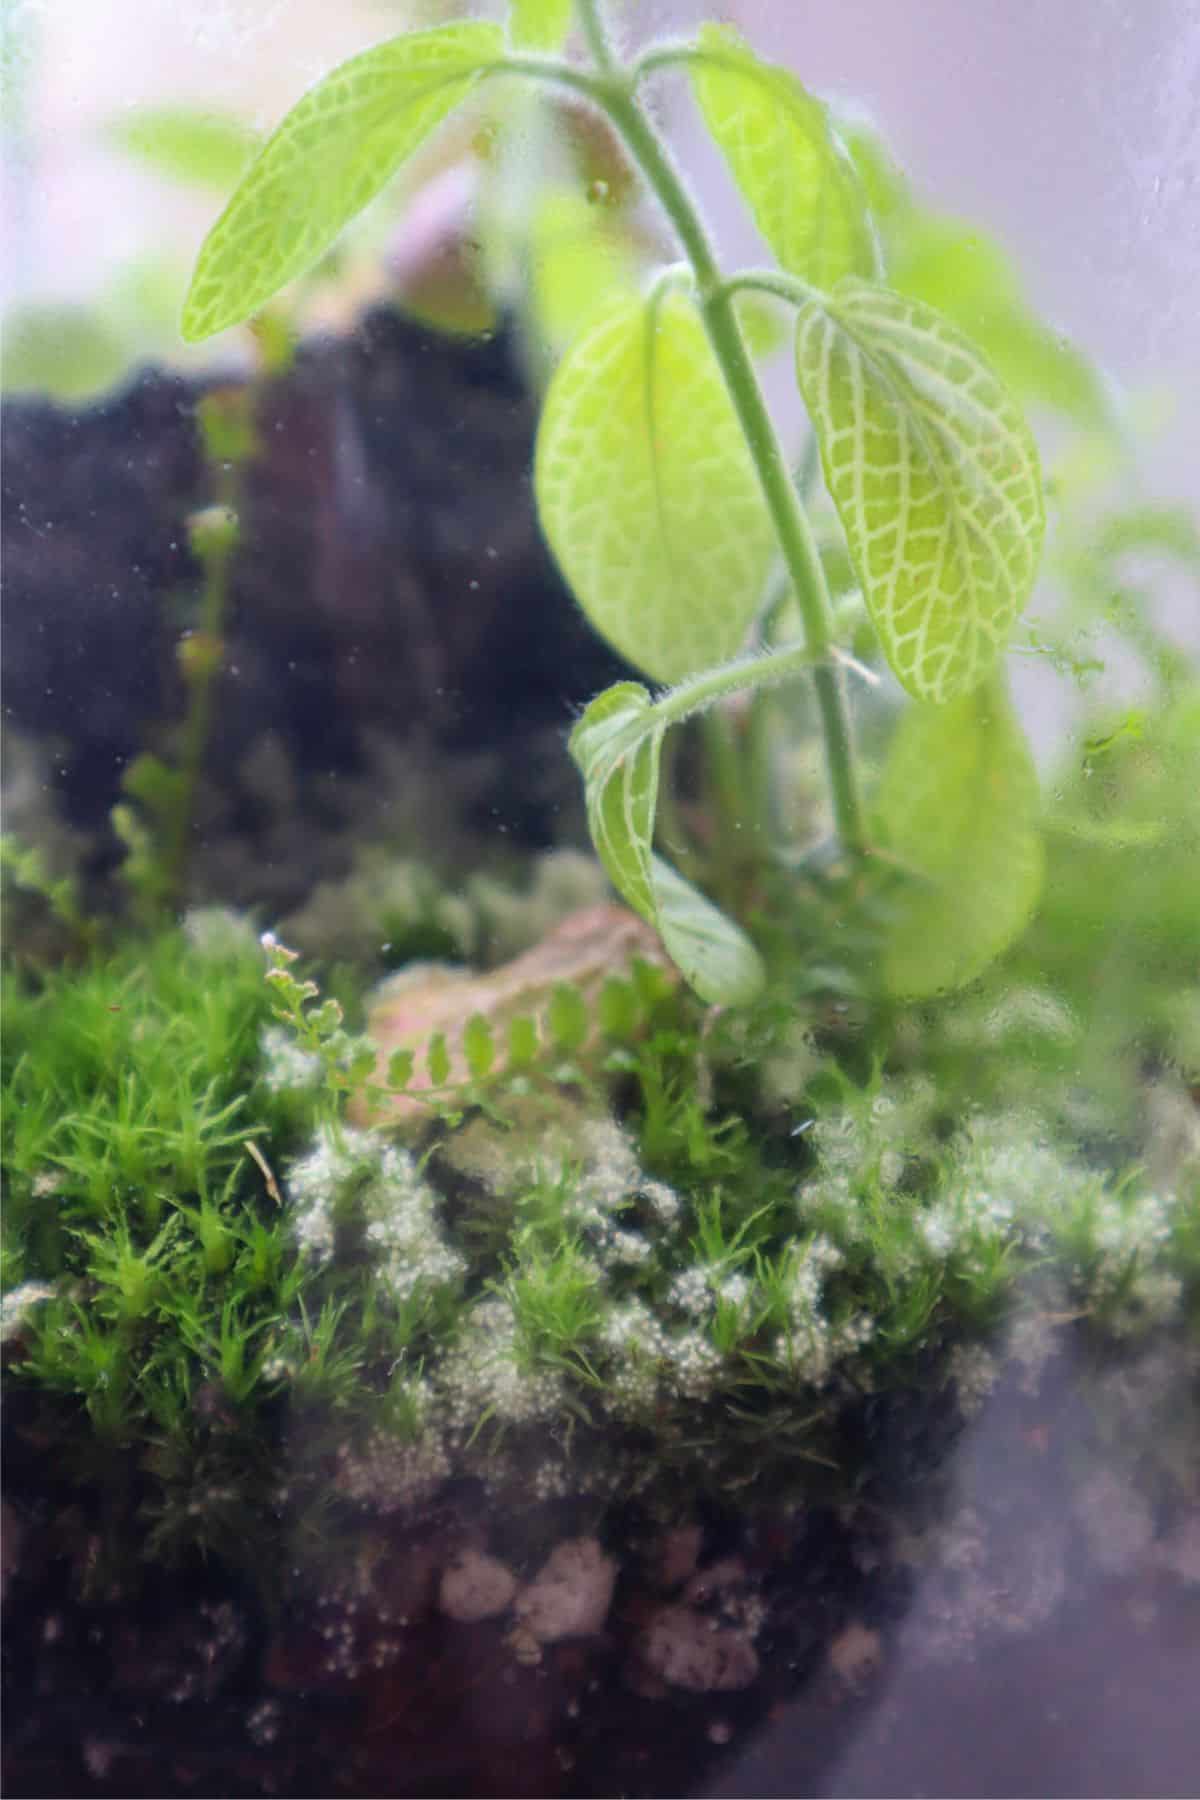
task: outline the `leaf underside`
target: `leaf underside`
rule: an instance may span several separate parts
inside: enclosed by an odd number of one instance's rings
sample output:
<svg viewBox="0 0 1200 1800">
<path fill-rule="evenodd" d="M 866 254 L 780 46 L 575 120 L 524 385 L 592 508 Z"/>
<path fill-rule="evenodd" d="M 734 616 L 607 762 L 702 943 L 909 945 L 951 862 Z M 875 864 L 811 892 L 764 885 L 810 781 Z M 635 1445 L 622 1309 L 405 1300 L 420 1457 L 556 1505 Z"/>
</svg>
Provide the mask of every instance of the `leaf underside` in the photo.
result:
<svg viewBox="0 0 1200 1800">
<path fill-rule="evenodd" d="M 1020 411 L 990 367 L 960 333 L 931 308 L 870 283 L 847 277 L 828 299 L 807 304 L 797 322 L 797 374 L 819 441 L 827 488 L 843 524 L 855 569 L 885 654 L 898 679 L 915 698 L 941 704 L 977 685 L 998 659 L 1036 578 L 1045 522 L 1038 453 Z"/>
<path fill-rule="evenodd" d="M 1013 941 L 1028 923 L 1041 890 L 1044 857 L 1038 822 L 1040 803 L 1037 777 L 1028 745 L 998 677 L 942 707 L 919 705 L 906 710 L 893 737 L 876 799 L 880 839 L 917 874 L 904 888 L 884 957 L 885 986 L 896 995 L 920 999 L 967 984 Z"/>
<path fill-rule="evenodd" d="M 563 572 L 592 625 L 635 665 L 657 680 L 671 682 L 731 657 L 739 649 L 757 608 L 774 549 L 772 529 L 748 450 L 697 309 L 689 296 L 673 289 L 649 299 L 624 297 L 591 323 L 569 348 L 549 386 L 538 435 L 535 483 L 541 525 Z"/>
<path fill-rule="evenodd" d="M 348 222 L 374 198 L 403 161 L 467 94 L 478 77 L 505 54 L 501 29 L 485 23 L 463 23 L 395 37 L 341 64 L 304 96 L 266 142 L 202 246 L 184 308 L 181 333 L 189 341 L 197 341 L 249 317 L 289 281 L 311 268 Z"/>
</svg>

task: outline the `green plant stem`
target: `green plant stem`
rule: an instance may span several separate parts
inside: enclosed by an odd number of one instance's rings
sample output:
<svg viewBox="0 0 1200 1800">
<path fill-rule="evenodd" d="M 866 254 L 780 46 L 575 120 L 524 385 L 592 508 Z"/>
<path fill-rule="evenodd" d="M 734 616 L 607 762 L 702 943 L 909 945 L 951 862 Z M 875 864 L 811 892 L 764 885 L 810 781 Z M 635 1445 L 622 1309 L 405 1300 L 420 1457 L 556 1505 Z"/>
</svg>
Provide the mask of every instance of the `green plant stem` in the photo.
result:
<svg viewBox="0 0 1200 1800">
<path fill-rule="evenodd" d="M 604 19 L 600 0 L 578 0 L 576 8 L 582 32 L 590 54 L 597 68 L 607 76 L 621 76 L 620 68 L 610 43 Z"/>
<path fill-rule="evenodd" d="M 206 667 L 192 677 L 181 762 L 181 790 L 168 854 L 169 892 L 177 901 L 183 898 L 187 874 L 196 797 L 209 738 L 213 681 L 217 670 Z M 217 645 L 221 640 L 228 595 L 232 546 L 214 552 L 207 570 L 200 631 L 206 644 Z"/>
<path fill-rule="evenodd" d="M 620 133 L 675 230 L 693 272 L 701 314 L 744 435 L 801 611 L 813 662 L 813 678 L 822 725 L 836 829 L 845 850 L 859 854 L 867 847 L 842 674 L 829 656 L 832 636 L 830 598 L 812 528 L 796 493 L 735 314 L 732 288 L 723 281 L 697 208 L 665 148 L 637 101 L 631 78 L 615 66 L 601 20 L 599 0 L 578 0 L 578 15 L 586 39 L 597 60 L 601 78 L 592 83 L 593 95 Z"/>
</svg>

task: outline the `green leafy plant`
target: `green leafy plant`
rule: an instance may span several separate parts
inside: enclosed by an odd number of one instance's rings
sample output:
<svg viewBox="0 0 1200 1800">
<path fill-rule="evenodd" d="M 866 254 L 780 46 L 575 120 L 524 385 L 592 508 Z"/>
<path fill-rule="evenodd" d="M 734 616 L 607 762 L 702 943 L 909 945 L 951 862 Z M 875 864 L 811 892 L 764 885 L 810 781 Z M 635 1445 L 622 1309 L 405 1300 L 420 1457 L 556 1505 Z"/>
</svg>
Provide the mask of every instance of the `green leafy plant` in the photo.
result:
<svg viewBox="0 0 1200 1800">
<path fill-rule="evenodd" d="M 224 660 L 223 636 L 233 556 L 240 537 L 238 505 L 244 474 L 256 451 L 252 389 L 233 386 L 206 394 L 196 407 L 200 434 L 217 496 L 213 504 L 192 515 L 188 522 L 190 547 L 202 570 L 202 591 L 196 624 L 182 633 L 177 644 L 177 663 L 187 694 L 177 753 L 169 758 L 145 751 L 133 760 L 122 778 L 126 799 L 112 809 L 112 825 L 126 852 L 122 875 L 143 915 L 151 919 L 179 908 L 185 895 L 197 794 L 209 743 L 213 687 Z"/>
<path fill-rule="evenodd" d="M 572 735 L 597 850 L 616 888 L 658 930 L 692 986 L 708 1001 L 743 1002 L 763 987 L 763 963 L 748 936 L 654 851 L 663 737 L 682 718 L 804 673 L 817 699 L 837 841 L 854 864 L 885 848 L 880 879 L 901 885 L 882 969 L 892 992 L 919 996 L 968 981 L 1022 930 L 1036 902 L 1041 864 L 1036 777 L 1005 691 L 1001 660 L 1037 575 L 1045 518 L 1038 453 L 1018 405 L 993 363 L 929 296 L 961 248 L 951 228 L 930 223 L 868 133 L 846 146 L 828 110 L 788 71 L 764 62 L 730 29 L 705 25 L 690 43 L 654 44 L 629 65 L 615 55 L 599 0 L 579 0 L 573 14 L 588 55 L 583 67 L 559 54 L 572 9 L 530 2 L 511 6 L 507 28 L 471 20 L 398 36 L 342 64 L 305 96 L 261 148 L 202 247 L 184 310 L 183 335 L 195 341 L 247 317 L 311 265 L 426 137 L 485 83 L 517 77 L 580 95 L 614 128 L 672 228 L 684 261 L 657 271 L 642 292 L 620 278 L 571 340 L 548 385 L 538 436 L 535 486 L 543 531 L 582 608 L 598 630 L 665 692 L 625 682 L 592 702 Z M 792 477 L 764 401 L 739 311 L 756 294 L 794 315 L 795 368 L 828 493 L 879 654 L 913 701 L 886 761 L 872 820 L 863 808 L 845 674 L 854 664 L 832 605 L 828 555 Z M 702 115 L 778 265 L 724 274 L 699 213 L 641 98 L 649 77 L 684 70 Z M 984 337 L 1014 367 L 1013 341 L 1036 336 L 1010 283 Z M 885 266 L 888 241 L 910 244 L 923 227 L 927 268 Z M 769 622 L 788 613 L 803 625 L 794 642 L 773 642 Z"/>
</svg>

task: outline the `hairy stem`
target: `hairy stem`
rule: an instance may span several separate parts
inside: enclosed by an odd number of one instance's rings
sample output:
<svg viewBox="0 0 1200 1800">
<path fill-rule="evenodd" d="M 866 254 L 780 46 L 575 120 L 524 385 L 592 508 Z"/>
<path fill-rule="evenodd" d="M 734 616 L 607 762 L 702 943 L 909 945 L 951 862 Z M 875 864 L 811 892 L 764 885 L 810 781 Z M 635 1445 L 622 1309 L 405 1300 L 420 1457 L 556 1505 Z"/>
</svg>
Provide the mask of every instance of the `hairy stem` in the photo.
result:
<svg viewBox="0 0 1200 1800">
<path fill-rule="evenodd" d="M 722 278 L 697 206 L 624 75 L 615 66 L 603 26 L 599 0 L 577 0 L 580 23 L 603 78 L 594 84 L 593 95 L 618 129 L 675 230 L 693 272 L 702 316 L 745 438 L 799 605 L 814 663 L 813 676 L 822 726 L 836 829 L 845 849 L 857 853 L 865 848 L 865 836 L 849 718 L 841 671 L 831 657 L 831 600 L 813 531 L 795 489 L 736 317 L 732 292 Z"/>
</svg>

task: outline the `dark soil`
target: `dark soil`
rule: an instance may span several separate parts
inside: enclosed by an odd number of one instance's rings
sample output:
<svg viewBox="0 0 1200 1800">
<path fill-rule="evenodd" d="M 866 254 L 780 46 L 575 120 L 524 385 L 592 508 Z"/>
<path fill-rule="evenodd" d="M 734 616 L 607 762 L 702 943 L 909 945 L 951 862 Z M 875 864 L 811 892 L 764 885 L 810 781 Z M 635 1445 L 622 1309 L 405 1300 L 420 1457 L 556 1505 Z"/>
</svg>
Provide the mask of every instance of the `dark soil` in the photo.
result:
<svg viewBox="0 0 1200 1800">
<path fill-rule="evenodd" d="M 321 829 L 313 785 L 371 780 L 381 742 L 420 748 L 443 764 L 442 804 L 528 849 L 558 840 L 577 785 L 561 745 L 576 706 L 623 670 L 581 621 L 538 536 L 530 485 L 535 408 L 524 390 L 508 338 L 472 343 L 436 338 L 390 310 L 378 309 L 348 339 L 305 344 L 289 372 L 263 383 L 254 403 L 260 449 L 247 474 L 208 778 L 219 799 L 212 828 L 253 839 L 264 831 L 262 784 L 249 772 L 269 742 L 294 788 L 288 802 Z M 197 433 L 196 402 L 211 386 L 148 369 L 104 403 L 75 412 L 44 401 L 16 399 L 3 409 L 4 721 L 51 750 L 57 799 L 71 824 L 102 833 L 128 759 L 169 739 L 185 704 L 175 656 L 180 633 L 197 615 L 200 571 L 187 546 L 187 515 L 216 498 L 217 473 L 207 467 Z M 325 869 L 290 871 L 292 900 Z M 456 783 L 455 760 L 471 771 Z"/>
<path fill-rule="evenodd" d="M 51 1488 L 13 1492 L 19 1545 L 4 1623 L 8 1795 L 654 1796 L 676 1794 L 1189 1795 L 1200 1760 L 1200 1584 L 1193 1566 L 1200 1518 L 1161 1502 L 1150 1535 L 1135 1543 L 1119 1499 L 1080 1528 L 1079 1495 L 1088 1478 L 1086 1409 L 1070 1361 L 1059 1358 L 1036 1394 L 1013 1372 L 965 1433 L 949 1427 L 945 1392 L 910 1390 L 878 1411 L 857 1500 L 837 1506 L 701 1507 L 700 1572 L 737 1560 L 745 1590 L 763 1601 L 759 1676 L 742 1691 L 695 1693 L 645 1680 L 638 1635 L 665 1593 L 655 1569 L 656 1526 L 635 1506 L 610 1510 L 598 1527 L 621 1575 L 601 1634 L 547 1645 L 532 1667 L 515 1654 L 510 1617 L 461 1624 L 438 1610 L 437 1575 L 461 1543 L 486 1541 L 517 1564 L 521 1542 L 539 1547 L 598 1523 L 577 1501 L 502 1515 L 472 1482 L 450 1483 L 421 1517 L 362 1515 L 335 1564 L 288 1568 L 287 1523 L 281 1520 L 276 1574 L 255 1584 L 198 1564 L 80 1600 L 99 1561 L 98 1517 Z M 914 1561 L 914 1532 L 942 1547 Z M 1142 1489 L 1123 1488 L 1137 1512 Z"/>
</svg>

